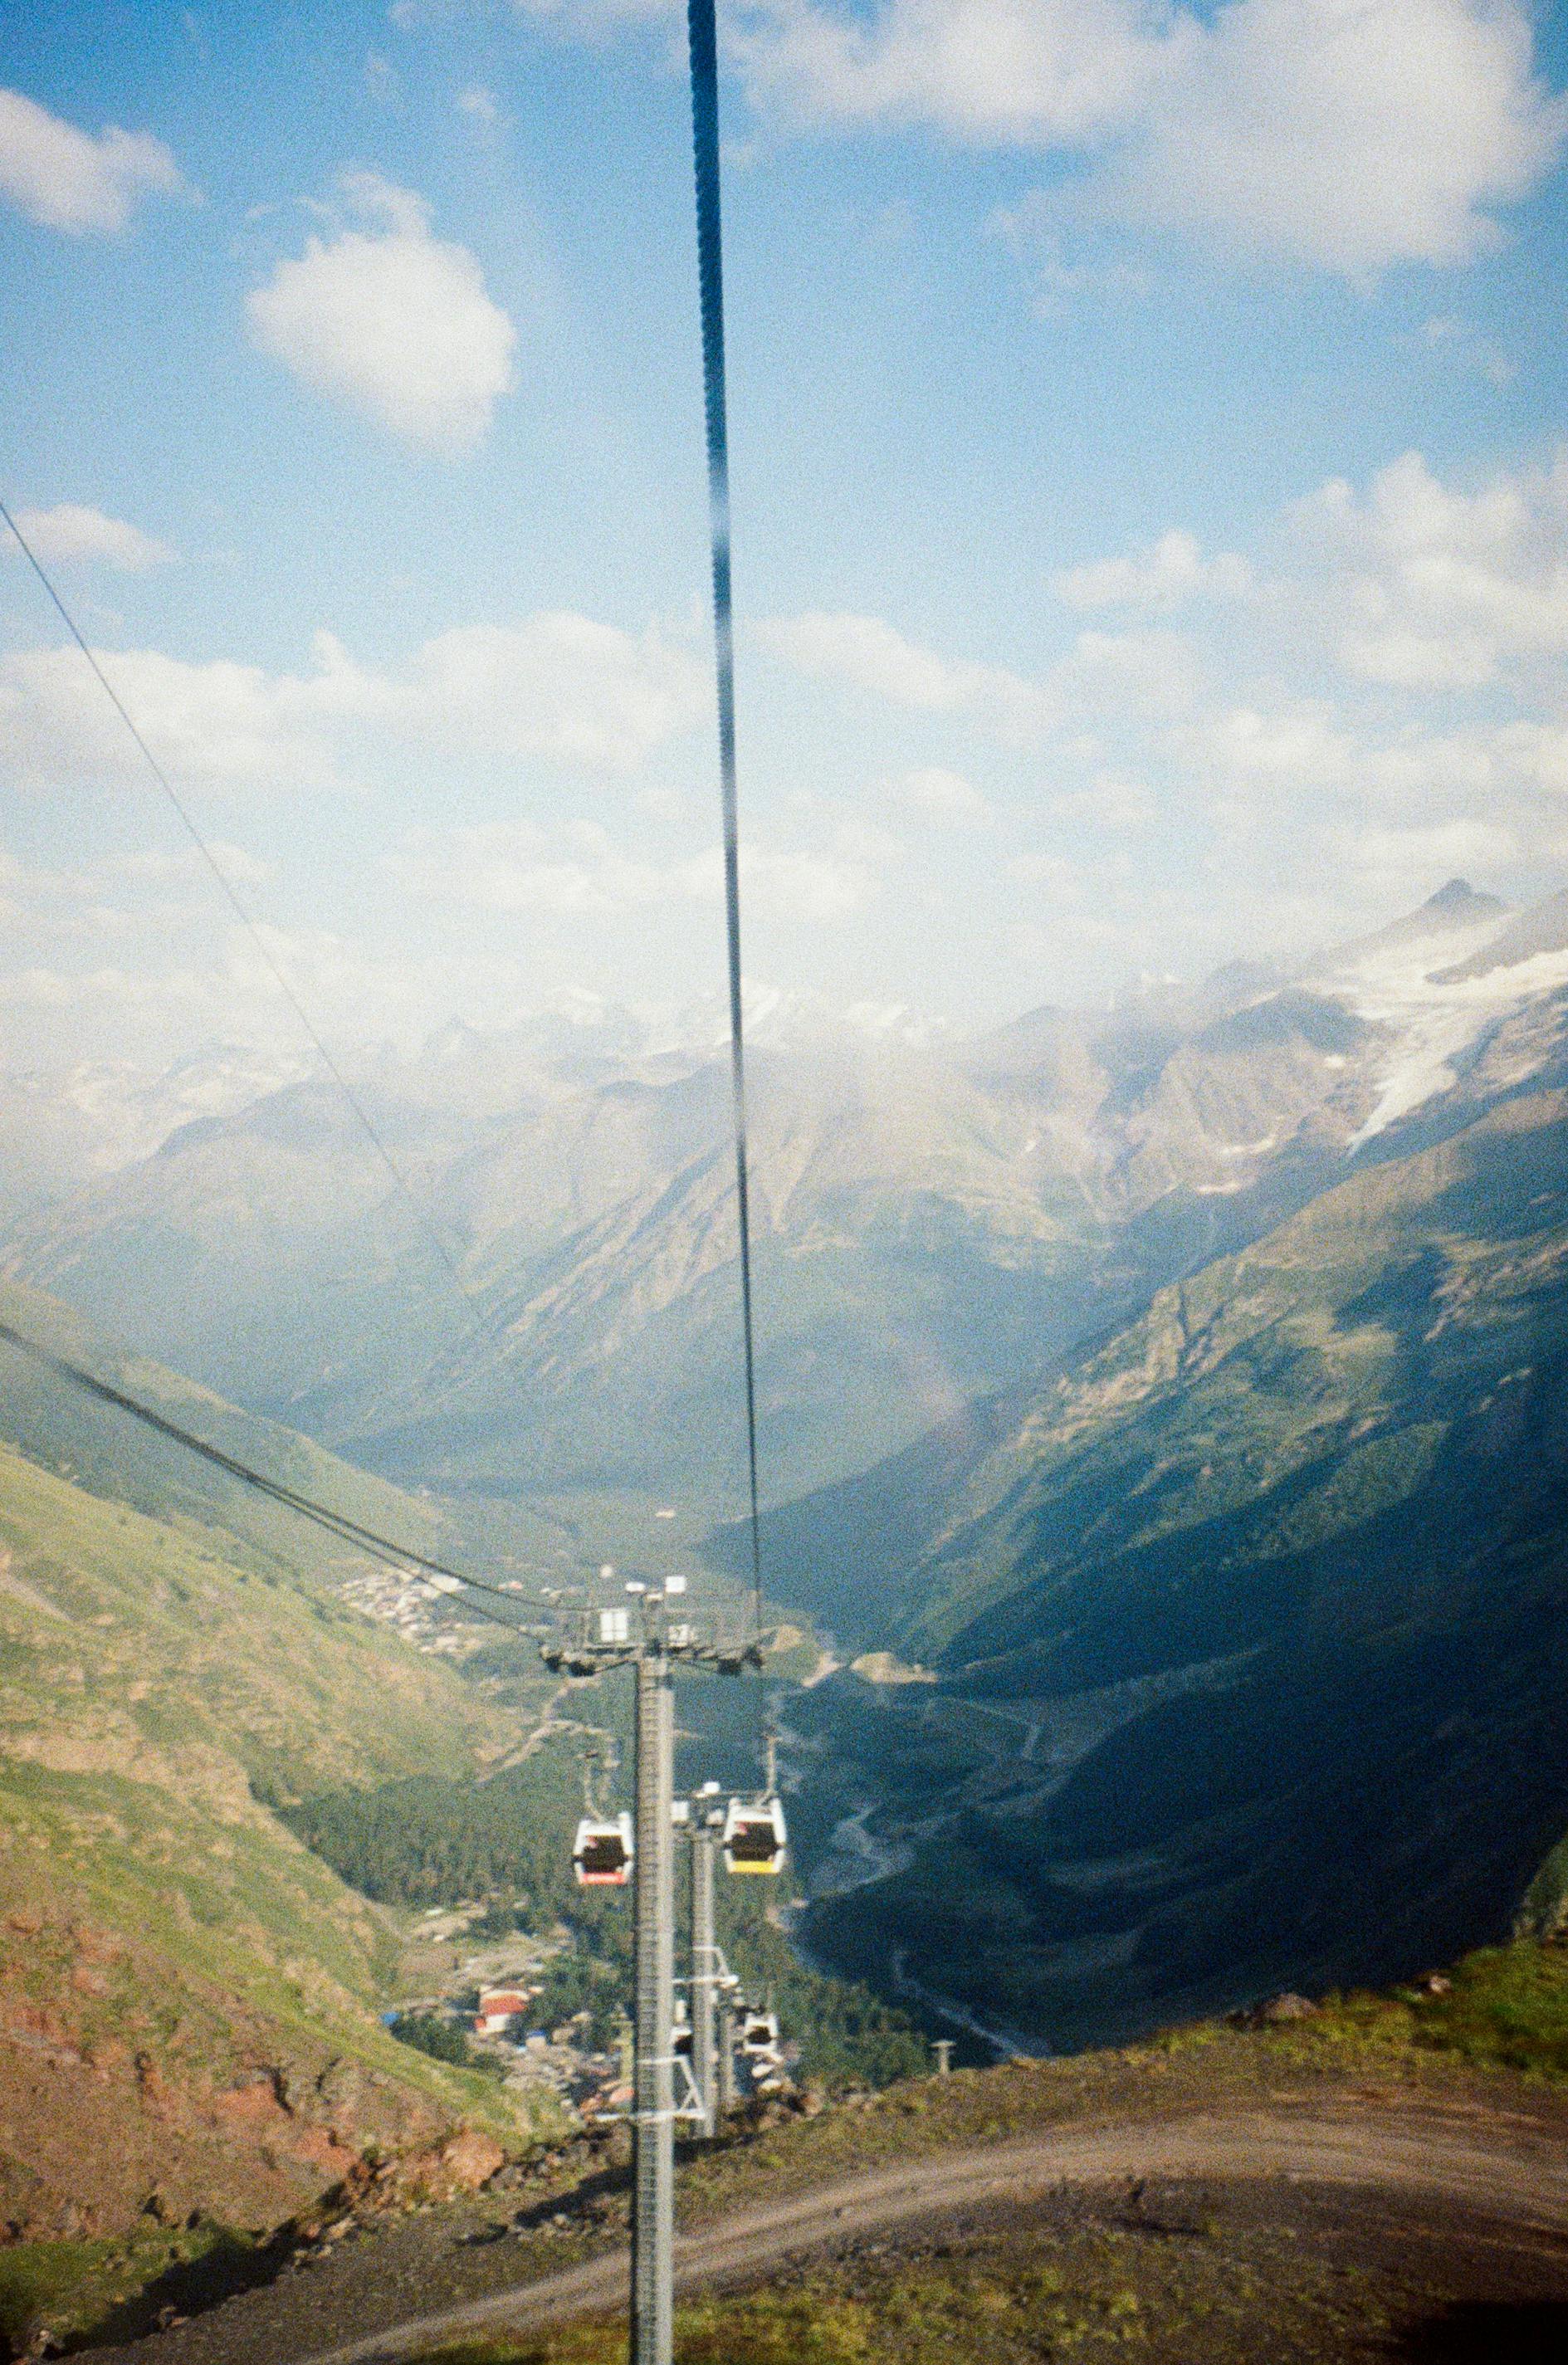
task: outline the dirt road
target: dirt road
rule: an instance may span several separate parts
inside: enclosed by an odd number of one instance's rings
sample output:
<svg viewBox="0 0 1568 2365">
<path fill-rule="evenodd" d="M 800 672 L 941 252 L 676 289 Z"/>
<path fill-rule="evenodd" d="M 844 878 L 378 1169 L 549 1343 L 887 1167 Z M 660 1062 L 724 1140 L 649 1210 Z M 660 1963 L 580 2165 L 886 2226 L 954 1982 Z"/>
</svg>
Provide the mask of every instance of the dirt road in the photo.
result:
<svg viewBox="0 0 1568 2365">
<path fill-rule="evenodd" d="M 1282 2108 L 1184 2117 L 1165 2123 L 1070 2128 L 987 2147 L 944 2153 L 858 2176 L 724 2218 L 678 2243 L 677 2275 L 681 2291 L 750 2281 L 788 2259 L 835 2248 L 870 2232 L 888 2233 L 946 2213 L 1033 2196 L 1059 2187 L 1103 2185 L 1131 2177 L 1264 2181 L 1354 2189 L 1436 2203 L 1480 2222 L 1568 2241 L 1568 2154 L 1527 2123 L 1498 2115 L 1375 2108 L 1327 2112 Z M 481 2333 L 521 2332 L 620 2305 L 625 2290 L 626 2257 L 619 2248 L 519 2288 L 423 2314 L 333 2346 L 264 2350 L 288 2365 L 398 2365 L 440 2342 Z"/>
</svg>

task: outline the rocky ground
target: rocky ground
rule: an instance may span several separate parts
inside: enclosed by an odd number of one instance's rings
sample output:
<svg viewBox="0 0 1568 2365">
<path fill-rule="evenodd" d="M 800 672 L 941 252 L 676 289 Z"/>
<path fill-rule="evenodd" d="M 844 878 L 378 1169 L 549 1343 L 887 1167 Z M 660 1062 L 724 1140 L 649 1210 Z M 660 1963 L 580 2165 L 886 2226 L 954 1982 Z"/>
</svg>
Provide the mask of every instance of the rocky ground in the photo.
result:
<svg viewBox="0 0 1568 2365">
<path fill-rule="evenodd" d="M 798 2358 L 923 2365 L 962 2353 L 995 2364 L 1123 2352 L 1169 2365 L 1372 2359 L 1560 2358 L 1568 2309 L 1568 2096 L 1506 2069 L 1477 2068 L 1311 2021 L 1247 2031 L 1204 2031 L 1133 2052 L 916 2081 L 810 2118 L 782 2115 L 682 2168 L 682 2365 L 782 2365 Z M 106 2365 L 342 2365 L 437 2357 L 607 2365 L 623 2354 L 625 2169 L 615 2144 L 577 2145 L 456 2206 L 355 2220 L 280 2261 L 272 2280 L 146 2342 L 99 2348 Z"/>
</svg>

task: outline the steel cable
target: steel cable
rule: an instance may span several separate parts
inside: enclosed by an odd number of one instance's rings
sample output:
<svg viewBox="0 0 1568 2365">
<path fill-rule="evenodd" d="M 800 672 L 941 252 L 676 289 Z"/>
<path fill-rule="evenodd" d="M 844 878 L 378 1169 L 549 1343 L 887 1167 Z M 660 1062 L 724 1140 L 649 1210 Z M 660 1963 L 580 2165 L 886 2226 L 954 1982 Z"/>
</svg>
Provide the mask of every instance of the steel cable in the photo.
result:
<svg viewBox="0 0 1568 2365">
<path fill-rule="evenodd" d="M 6 1323 L 0 1321 L 0 1339 L 97 1400 L 123 1413 L 342 1541 L 397 1569 L 433 1583 L 443 1597 L 452 1598 L 451 1586 L 497 1597 L 518 1608 L 544 1607 L 384 1536 L 358 1521 L 258 1471 L 222 1448 L 202 1439 L 113 1384 L 63 1357 Z M 511 1621 L 497 1618 L 476 1601 L 464 1599 L 462 1606 L 517 1631 Z"/>
<path fill-rule="evenodd" d="M 711 542 L 726 917 L 732 1093 L 734 1128 L 754 1623 L 759 1632 L 763 1615 L 758 1484 L 756 1372 L 741 948 L 733 613 L 722 278 L 715 0 L 689 0 L 689 30 Z"/>
<path fill-rule="evenodd" d="M 334 1059 L 255 921 L 223 870 L 194 819 L 64 603 L 44 566 L 5 503 L 0 500 L 0 515 L 145 761 L 148 768 L 278 988 L 425 1238 L 465 1298 L 458 1264 L 427 1213 L 421 1208 L 364 1104 Z"/>
</svg>

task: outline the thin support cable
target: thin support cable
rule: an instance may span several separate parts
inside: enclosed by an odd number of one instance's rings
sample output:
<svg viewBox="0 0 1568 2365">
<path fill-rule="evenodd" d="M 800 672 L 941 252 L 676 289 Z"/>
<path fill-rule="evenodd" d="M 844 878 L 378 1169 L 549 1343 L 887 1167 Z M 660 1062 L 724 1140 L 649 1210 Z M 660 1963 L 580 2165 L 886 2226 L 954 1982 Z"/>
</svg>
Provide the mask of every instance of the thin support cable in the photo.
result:
<svg viewBox="0 0 1568 2365">
<path fill-rule="evenodd" d="M 763 1610 L 758 1485 L 756 1372 L 741 952 L 733 615 L 723 311 L 715 0 L 689 0 L 689 27 L 711 539 L 727 938 L 732 1082 L 740 1264 L 754 1624 L 760 1632 Z"/>
<path fill-rule="evenodd" d="M 0 500 L 0 515 L 129 734 L 192 843 L 300 1025 L 419 1227 L 466 1301 L 458 1265 L 430 1217 L 421 1208 L 364 1104 L 334 1059 L 256 922 L 217 860 L 196 824 L 66 607 L 51 579 L 7 507 Z"/>
<path fill-rule="evenodd" d="M 433 1583 L 444 1597 L 453 1597 L 452 1587 L 487 1595 L 518 1608 L 541 1606 L 397 1541 L 264 1474 L 223 1449 L 197 1436 L 109 1383 L 29 1338 L 8 1324 L 0 1321 L 0 1340 L 102 1403 L 131 1418 L 239 1481 L 359 1550 L 408 1575 Z M 498 1618 L 465 1597 L 460 1605 L 515 1631 L 513 1621 Z"/>
</svg>

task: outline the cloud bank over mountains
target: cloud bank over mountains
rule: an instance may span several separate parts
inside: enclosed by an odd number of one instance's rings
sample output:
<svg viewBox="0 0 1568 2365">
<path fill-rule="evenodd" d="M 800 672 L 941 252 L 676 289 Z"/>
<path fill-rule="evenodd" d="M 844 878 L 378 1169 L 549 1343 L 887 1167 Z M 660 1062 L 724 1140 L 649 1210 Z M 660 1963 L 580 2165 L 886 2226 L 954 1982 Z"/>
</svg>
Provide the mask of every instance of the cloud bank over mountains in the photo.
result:
<svg viewBox="0 0 1568 2365">
<path fill-rule="evenodd" d="M 1410 452 L 1357 486 L 1337 477 L 1280 511 L 1249 552 L 1207 553 L 1185 527 L 1058 575 L 1032 673 L 926 645 L 888 617 L 816 611 L 758 622 L 742 641 L 748 695 L 759 713 L 804 705 L 856 760 L 836 790 L 796 780 L 748 813 L 743 876 L 764 959 L 858 992 L 881 985 L 959 1014 L 965 996 L 926 977 L 935 937 L 968 943 L 1002 993 L 1092 993 L 1147 968 L 1193 970 L 1238 940 L 1270 954 L 1331 938 L 1461 869 L 1504 887 L 1549 884 L 1568 864 L 1568 458 L 1455 482 Z M 281 956 L 329 992 L 353 1033 L 387 997 L 384 947 L 396 944 L 444 1011 L 492 1014 L 546 959 L 586 980 L 634 958 L 678 976 L 715 935 L 721 869 L 702 776 L 711 694 L 699 627 L 651 623 L 640 632 L 566 610 L 451 628 L 389 663 L 368 663 L 323 633 L 299 671 L 106 646 L 100 658 L 171 774 L 253 864 L 263 913 L 278 916 Z M 140 785 L 135 751 L 75 650 L 55 645 L 0 656 L 1 773 L 22 796 L 118 810 Z M 82 959 L 51 873 L 14 858 L 8 886 L 25 1002 L 65 1006 Z M 351 812 L 379 943 L 316 890 L 298 905 L 291 811 Z M 90 903 L 129 976 L 166 965 L 169 880 L 124 869 L 101 874 Z M 206 889 L 194 874 L 181 890 L 198 929 Z M 183 1009 L 199 998 L 194 971 L 175 998 Z"/>
<path fill-rule="evenodd" d="M 397 669 L 360 664 L 329 633 L 316 636 L 311 670 L 293 676 L 221 658 L 196 664 L 151 649 L 99 651 L 100 660 L 166 769 L 178 780 L 220 791 L 347 790 L 374 779 L 374 764 L 349 752 L 358 739 L 476 757 L 539 758 L 610 772 L 633 771 L 650 750 L 705 712 L 706 677 L 693 654 L 651 629 L 641 636 L 566 611 L 536 614 L 510 626 L 474 624 L 434 635 Z M 75 649 L 69 646 L 17 652 L 0 659 L 0 714 L 6 727 L 0 777 L 38 791 L 143 777 L 136 748 Z"/>
</svg>

